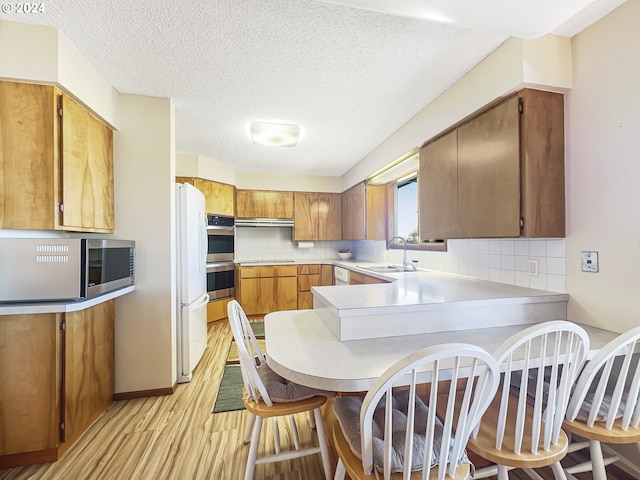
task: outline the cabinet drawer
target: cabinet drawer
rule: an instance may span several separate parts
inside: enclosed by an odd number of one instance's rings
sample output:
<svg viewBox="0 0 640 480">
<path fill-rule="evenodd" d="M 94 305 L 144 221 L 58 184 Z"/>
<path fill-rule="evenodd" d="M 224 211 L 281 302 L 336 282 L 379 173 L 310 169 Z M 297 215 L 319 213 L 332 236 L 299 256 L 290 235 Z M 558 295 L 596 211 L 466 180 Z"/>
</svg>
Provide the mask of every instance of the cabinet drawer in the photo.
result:
<svg viewBox="0 0 640 480">
<path fill-rule="evenodd" d="M 312 286 L 321 286 L 321 277 L 319 273 L 312 275 L 302 275 L 298 276 L 298 292 L 310 291 Z"/>
<path fill-rule="evenodd" d="M 300 265 L 297 267 L 297 271 L 298 275 L 319 274 L 320 274 L 321 265 Z"/>
<path fill-rule="evenodd" d="M 276 265 L 274 266 L 266 266 L 244 267 L 240 267 L 240 278 L 253 278 L 276 277 L 282 277 L 297 276 L 297 267 L 294 265 Z"/>
</svg>

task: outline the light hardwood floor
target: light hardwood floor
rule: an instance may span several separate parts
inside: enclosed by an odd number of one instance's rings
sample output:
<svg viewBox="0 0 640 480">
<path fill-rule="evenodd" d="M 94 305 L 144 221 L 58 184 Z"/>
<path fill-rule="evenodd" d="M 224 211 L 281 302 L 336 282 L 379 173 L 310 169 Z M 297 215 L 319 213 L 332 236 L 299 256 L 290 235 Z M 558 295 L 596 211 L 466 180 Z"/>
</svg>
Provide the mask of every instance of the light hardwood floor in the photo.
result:
<svg viewBox="0 0 640 480">
<path fill-rule="evenodd" d="M 211 414 L 218 390 L 231 341 L 231 334 L 227 322 L 219 322 L 209 327 L 208 348 L 190 383 L 178 385 L 175 395 L 114 402 L 70 449 L 60 460 L 54 463 L 0 470 L 0 480 L 69 480 L 190 479 L 239 480 L 243 478 L 248 449 L 243 443 L 246 411 Z M 304 458 L 257 466 L 255 480 L 318 480 L 324 478 L 319 454 Z M 301 441 L 305 444 L 316 441 L 306 414 L 297 417 Z M 270 422 L 265 422 L 265 430 L 261 450 L 270 449 L 272 436 Z M 280 422 L 283 448 L 289 448 L 290 431 L 287 423 Z M 633 478 L 611 472 L 610 479 L 628 479 Z M 543 478 L 553 478 L 549 471 L 541 470 Z M 529 478 L 513 471 L 512 478 Z M 592 478 L 587 474 L 582 474 L 577 478 L 584 479 Z"/>
</svg>

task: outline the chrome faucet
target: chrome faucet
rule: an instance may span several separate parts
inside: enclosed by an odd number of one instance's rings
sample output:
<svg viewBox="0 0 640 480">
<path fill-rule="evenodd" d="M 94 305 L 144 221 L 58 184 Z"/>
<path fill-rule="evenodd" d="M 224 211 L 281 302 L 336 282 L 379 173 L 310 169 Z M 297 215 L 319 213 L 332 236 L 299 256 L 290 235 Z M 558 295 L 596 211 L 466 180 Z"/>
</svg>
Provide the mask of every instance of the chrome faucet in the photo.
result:
<svg viewBox="0 0 640 480">
<path fill-rule="evenodd" d="M 407 265 L 406 254 L 407 250 L 406 249 L 407 245 L 406 240 L 404 237 L 399 236 L 395 236 L 390 239 L 389 242 L 387 249 L 390 249 L 391 245 L 393 244 L 394 240 L 401 240 L 403 245 L 403 260 L 402 267 L 403 271 L 415 271 L 415 266 L 411 264 L 411 268 Z"/>
</svg>

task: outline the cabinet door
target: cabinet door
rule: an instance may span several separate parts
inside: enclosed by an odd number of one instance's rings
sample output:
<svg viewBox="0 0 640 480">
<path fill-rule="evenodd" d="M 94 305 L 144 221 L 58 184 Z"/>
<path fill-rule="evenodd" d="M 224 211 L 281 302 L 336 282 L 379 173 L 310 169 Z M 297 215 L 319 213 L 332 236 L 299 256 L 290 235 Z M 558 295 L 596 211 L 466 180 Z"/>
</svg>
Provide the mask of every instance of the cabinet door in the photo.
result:
<svg viewBox="0 0 640 480">
<path fill-rule="evenodd" d="M 297 277 L 288 277 L 246 278 L 241 279 L 240 298 L 240 302 L 247 315 L 265 314 L 276 311 L 285 310 L 295 310 L 297 307 Z"/>
<path fill-rule="evenodd" d="M 206 213 L 228 216 L 234 216 L 234 186 L 217 182 L 196 178 L 193 185 L 200 190 L 205 195 L 206 201 Z"/>
<path fill-rule="evenodd" d="M 521 213 L 524 223 L 520 236 L 529 237 L 565 237 L 565 186 L 564 143 L 564 103 L 562 94 L 526 89 L 519 93 L 523 108 L 521 119 L 521 143 L 522 147 L 521 172 Z"/>
<path fill-rule="evenodd" d="M 9 315 L 0 317 L 0 396 L 0 455 L 5 455 L 54 449 L 58 446 L 60 438 L 60 333 L 60 314 L 34 314 L 32 315 Z"/>
<path fill-rule="evenodd" d="M 388 283 L 387 281 L 371 276 L 352 271 L 350 272 L 349 283 L 350 285 L 363 284 L 371 284 Z"/>
<path fill-rule="evenodd" d="M 458 194 L 459 238 L 498 237 L 518 237 L 520 233 L 520 145 L 519 98 L 515 96 L 485 112 L 459 127 L 458 132 Z"/>
<path fill-rule="evenodd" d="M 329 286 L 334 284 L 334 269 L 333 265 L 321 265 L 321 286 Z"/>
<path fill-rule="evenodd" d="M 51 86 L 36 85 L 11 82 L 0 82 L 0 229 L 33 229 L 50 230 L 54 228 L 57 209 L 57 190 L 58 130 L 55 95 Z"/>
<path fill-rule="evenodd" d="M 64 391 L 63 415 L 65 427 L 63 440 L 67 441 L 85 429 L 112 401 L 115 385 L 115 300 L 110 300 L 85 310 L 65 314 Z"/>
<path fill-rule="evenodd" d="M 342 236 L 344 240 L 366 240 L 365 184 L 362 182 L 342 193 L 342 200 L 341 204 L 342 216 Z"/>
<path fill-rule="evenodd" d="M 334 193 L 318 193 L 318 200 L 317 239 L 320 240 L 342 240 L 342 198 L 340 194 Z"/>
<path fill-rule="evenodd" d="M 237 190 L 236 195 L 236 216 L 239 218 L 280 218 L 293 219 L 293 192 L 272 191 L 250 190 Z"/>
<path fill-rule="evenodd" d="M 115 227 L 114 208 L 113 135 L 111 129 L 70 98 L 62 94 L 61 99 L 62 114 L 61 189 L 61 201 L 64 206 L 61 223 L 61 228 L 80 231 L 113 232 Z"/>
<path fill-rule="evenodd" d="M 387 239 L 388 221 L 387 187 L 384 185 L 366 185 L 366 236 L 367 240 L 383 240 Z"/>
<path fill-rule="evenodd" d="M 318 239 L 319 208 L 318 194 L 316 193 L 294 192 L 294 216 L 293 241 L 314 240 Z"/>
<path fill-rule="evenodd" d="M 457 170 L 457 132 L 455 130 L 427 144 L 420 149 L 418 186 L 420 233 L 420 237 L 424 239 L 447 238 L 458 238 L 458 206 L 457 191 L 458 187 Z"/>
</svg>

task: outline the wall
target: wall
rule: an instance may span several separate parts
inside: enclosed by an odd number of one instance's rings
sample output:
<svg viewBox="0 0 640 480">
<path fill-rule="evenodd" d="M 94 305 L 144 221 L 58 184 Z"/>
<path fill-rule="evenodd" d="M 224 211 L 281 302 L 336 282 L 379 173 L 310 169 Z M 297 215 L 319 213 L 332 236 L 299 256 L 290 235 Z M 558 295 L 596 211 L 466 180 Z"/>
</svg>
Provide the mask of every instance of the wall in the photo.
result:
<svg viewBox="0 0 640 480">
<path fill-rule="evenodd" d="M 527 86 L 533 86 L 550 90 L 563 91 L 571 87 L 571 62 L 570 39 L 550 35 L 534 40 L 510 39 L 477 65 L 446 91 L 412 118 L 404 125 L 353 167 L 342 178 L 342 190 L 346 190 L 372 173 L 448 128 L 494 100 Z"/>
<path fill-rule="evenodd" d="M 620 332 L 640 325 L 637 297 L 640 286 L 640 225 L 637 206 L 640 202 L 640 163 L 638 159 L 638 133 L 640 129 L 640 93 L 640 57 L 637 51 L 640 40 L 638 21 L 640 17 L 640 0 L 630 0 L 572 39 L 573 72 L 574 86 L 567 96 L 567 235 L 566 242 L 567 264 L 567 287 L 570 297 L 568 314 L 570 319 Z M 580 252 L 587 250 L 599 251 L 600 273 L 583 273 L 580 269 Z"/>
<path fill-rule="evenodd" d="M 119 298 L 116 304 L 116 393 L 149 390 L 172 387 L 176 381 L 176 336 L 175 233 L 175 181 L 174 109 L 170 99 L 130 95 L 120 95 L 121 130 L 114 135 L 116 219 L 116 237 L 136 240 L 136 263 L 137 291 Z"/>
<path fill-rule="evenodd" d="M 176 154 L 176 176 L 195 177 L 211 180 L 232 185 L 236 185 L 236 171 L 234 167 L 228 164 L 198 155 L 186 154 Z"/>
<path fill-rule="evenodd" d="M 67 91 L 104 120 L 118 128 L 114 135 L 115 204 L 116 232 L 114 238 L 134 239 L 137 243 L 137 291 L 116 299 L 116 393 L 173 387 L 176 379 L 174 240 L 173 222 L 175 161 L 173 110 L 170 100 L 132 95 L 120 95 L 62 34 L 54 28 L 0 21 L 0 78 L 38 83 L 57 85 Z M 54 231 L 30 231 L 0 230 L 0 237 L 76 237 L 80 235 Z M 112 235 L 81 235 L 107 238 Z"/>
<path fill-rule="evenodd" d="M 254 189 L 273 190 L 296 191 L 319 192 L 342 193 L 340 177 L 317 176 L 297 175 L 269 174 L 245 172 L 237 172 L 236 177 L 237 181 L 236 186 L 240 189 Z"/>
<path fill-rule="evenodd" d="M 60 87 L 114 128 L 119 128 L 116 105 L 118 94 L 104 78 L 79 52 L 62 33 L 54 28 L 13 22 L 0 21 L 0 78 L 55 85 Z"/>
</svg>

